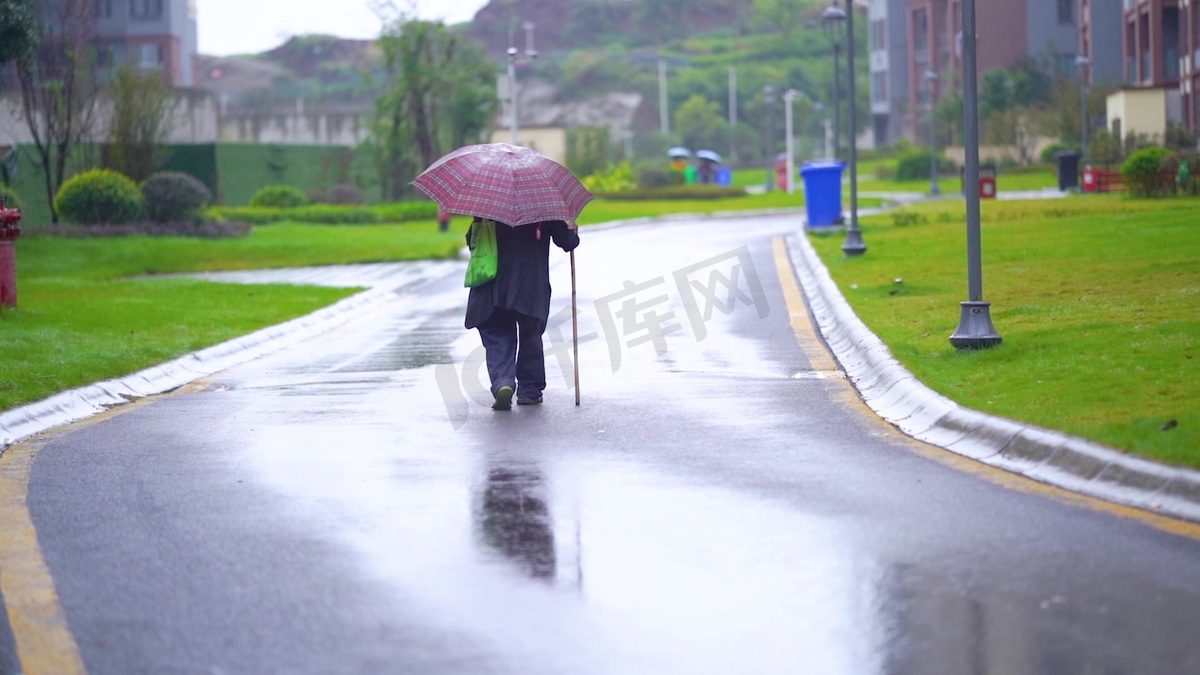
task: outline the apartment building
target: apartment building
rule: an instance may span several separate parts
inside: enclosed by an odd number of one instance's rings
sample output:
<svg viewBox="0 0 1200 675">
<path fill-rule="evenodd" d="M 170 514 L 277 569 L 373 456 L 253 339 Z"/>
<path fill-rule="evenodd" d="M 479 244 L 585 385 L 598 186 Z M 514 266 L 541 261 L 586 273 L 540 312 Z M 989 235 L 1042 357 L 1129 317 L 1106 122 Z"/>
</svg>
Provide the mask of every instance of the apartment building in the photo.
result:
<svg viewBox="0 0 1200 675">
<path fill-rule="evenodd" d="M 1123 0 L 1079 0 L 1079 52 L 1088 59 L 1089 66 L 1083 74 L 1090 84 L 1120 83 L 1124 81 L 1124 61 L 1121 50 L 1116 47 L 1122 43 L 1123 29 Z"/>
<path fill-rule="evenodd" d="M 1051 56 L 1063 71 L 1072 71 L 1079 48 L 1079 0 L 976 0 L 977 74 L 981 76 L 987 70 L 1012 66 L 1025 57 Z M 960 34 L 962 30 L 962 0 L 910 0 L 907 8 L 908 38 L 908 107 L 909 111 L 928 110 L 946 88 L 960 86 L 957 76 L 962 70 Z M 923 128 L 929 115 L 909 114 L 908 119 L 909 135 L 916 138 L 926 138 Z M 937 74 L 936 80 L 927 79 L 926 73 Z"/>
<path fill-rule="evenodd" d="M 893 143 L 906 134 L 908 109 L 908 38 L 906 21 L 908 0 L 871 0 L 867 8 L 870 81 L 870 106 L 872 118 L 871 130 L 874 147 L 882 147 Z"/>
<path fill-rule="evenodd" d="M 1180 88 L 1183 119 L 1193 133 L 1200 133 L 1200 101 L 1198 91 L 1200 87 L 1200 0 L 1182 0 L 1180 20 L 1181 34 L 1181 75 Z"/>
<path fill-rule="evenodd" d="M 1170 124 L 1183 124 L 1193 131 L 1200 130 L 1200 113 L 1197 109 L 1196 89 L 1200 84 L 1200 74 L 1196 70 L 1196 62 L 1200 54 L 1200 18 L 1196 0 L 1123 0 L 1122 25 L 1123 89 L 1108 98 L 1108 118 L 1113 132 L 1124 139 L 1131 131 L 1162 139 Z"/>
<path fill-rule="evenodd" d="M 190 87 L 193 83 L 193 63 L 197 50 L 196 0 L 91 0 L 96 18 L 96 32 L 102 67 L 124 64 L 146 71 L 161 71 L 165 83 L 179 87 Z"/>
</svg>

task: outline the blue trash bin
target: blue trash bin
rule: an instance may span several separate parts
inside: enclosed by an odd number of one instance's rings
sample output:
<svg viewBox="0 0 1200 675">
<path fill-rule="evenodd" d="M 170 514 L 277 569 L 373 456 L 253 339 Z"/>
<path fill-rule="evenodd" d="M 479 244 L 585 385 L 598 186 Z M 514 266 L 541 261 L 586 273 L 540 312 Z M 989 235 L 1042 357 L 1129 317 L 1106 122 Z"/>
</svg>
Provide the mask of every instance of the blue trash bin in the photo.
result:
<svg viewBox="0 0 1200 675">
<path fill-rule="evenodd" d="M 841 162 L 826 161 L 805 163 L 799 171 L 804 183 L 806 207 L 809 227 L 816 227 L 836 225 L 843 223 L 842 210 L 842 174 L 846 165 Z"/>
<path fill-rule="evenodd" d="M 718 186 L 730 186 L 732 183 L 732 170 L 728 167 L 720 166 L 715 169 L 715 181 Z"/>
</svg>

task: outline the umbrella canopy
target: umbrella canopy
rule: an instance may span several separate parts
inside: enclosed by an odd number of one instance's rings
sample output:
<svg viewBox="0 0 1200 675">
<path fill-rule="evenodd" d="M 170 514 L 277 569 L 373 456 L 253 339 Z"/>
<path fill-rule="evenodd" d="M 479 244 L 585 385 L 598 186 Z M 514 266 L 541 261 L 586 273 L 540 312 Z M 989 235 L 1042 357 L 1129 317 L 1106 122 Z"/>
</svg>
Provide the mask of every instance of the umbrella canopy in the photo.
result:
<svg viewBox="0 0 1200 675">
<path fill-rule="evenodd" d="M 719 164 L 723 162 L 721 155 L 714 151 L 706 149 L 697 151 L 696 156 L 697 158 L 714 162 Z"/>
<path fill-rule="evenodd" d="M 490 143 L 462 147 L 440 158 L 413 180 L 412 184 L 423 191 L 448 212 L 491 219 L 514 226 L 550 220 L 574 221 L 593 196 L 569 170 L 533 149 L 504 143 Z"/>
<path fill-rule="evenodd" d="M 691 152 L 688 148 L 681 146 L 677 146 L 667 149 L 667 155 L 670 158 L 691 158 Z"/>
</svg>

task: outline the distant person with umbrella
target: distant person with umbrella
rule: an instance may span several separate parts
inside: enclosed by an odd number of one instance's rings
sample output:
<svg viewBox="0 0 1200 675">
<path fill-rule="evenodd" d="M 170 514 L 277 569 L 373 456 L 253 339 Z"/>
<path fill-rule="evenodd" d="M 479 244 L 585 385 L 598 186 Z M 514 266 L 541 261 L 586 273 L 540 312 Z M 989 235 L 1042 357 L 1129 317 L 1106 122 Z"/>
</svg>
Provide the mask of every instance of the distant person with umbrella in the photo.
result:
<svg viewBox="0 0 1200 675">
<path fill-rule="evenodd" d="M 722 157 L 714 151 L 703 149 L 696 152 L 696 157 L 699 161 L 698 172 L 697 170 L 699 183 L 706 184 L 710 184 L 716 182 L 716 166 L 722 163 Z"/>
<path fill-rule="evenodd" d="M 465 146 L 442 157 L 411 182 L 432 197 L 445 211 L 475 216 L 466 238 L 470 247 L 478 232 L 495 230 L 496 270 L 493 279 L 470 287 L 464 327 L 478 330 L 484 347 L 495 410 L 509 410 L 515 394 L 518 405 L 542 404 L 546 380 L 542 337 L 548 321 L 551 292 L 549 277 L 549 247 L 551 242 L 572 255 L 572 300 L 574 305 L 574 250 L 580 242 L 574 221 L 592 196 L 568 170 L 532 149 L 501 143 Z M 576 363 L 576 405 L 579 401 L 578 368 Z M 576 356 L 578 347 L 577 330 L 573 312 Z"/>
</svg>

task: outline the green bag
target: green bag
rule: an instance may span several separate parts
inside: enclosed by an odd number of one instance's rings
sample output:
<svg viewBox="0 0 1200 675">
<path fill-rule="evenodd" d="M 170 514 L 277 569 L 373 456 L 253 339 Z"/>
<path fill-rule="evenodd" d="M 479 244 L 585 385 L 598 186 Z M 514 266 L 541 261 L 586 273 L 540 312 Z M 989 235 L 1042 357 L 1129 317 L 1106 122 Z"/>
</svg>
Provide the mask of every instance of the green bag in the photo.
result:
<svg viewBox="0 0 1200 675">
<path fill-rule="evenodd" d="M 469 288 L 479 286 L 495 279 L 497 273 L 498 257 L 496 238 L 496 225 L 495 221 L 485 219 L 472 224 L 469 244 L 470 252 L 470 258 L 465 275 L 464 286 Z"/>
</svg>

